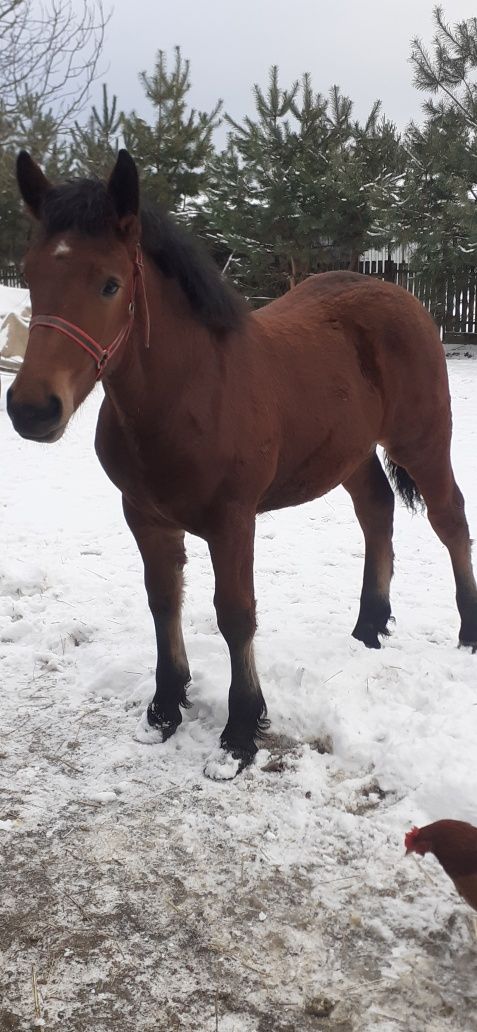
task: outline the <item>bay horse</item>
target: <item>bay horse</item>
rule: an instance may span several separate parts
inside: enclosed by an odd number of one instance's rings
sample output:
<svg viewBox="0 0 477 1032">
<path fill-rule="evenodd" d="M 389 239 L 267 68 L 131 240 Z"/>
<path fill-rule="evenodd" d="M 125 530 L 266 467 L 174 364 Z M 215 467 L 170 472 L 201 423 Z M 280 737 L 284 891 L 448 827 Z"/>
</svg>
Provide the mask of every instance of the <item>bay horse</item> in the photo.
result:
<svg viewBox="0 0 477 1032">
<path fill-rule="evenodd" d="M 135 538 L 144 563 L 146 589 L 157 638 L 156 690 L 144 721 L 144 734 L 165 741 L 180 725 L 190 677 L 181 626 L 185 531 L 206 540 L 214 567 L 216 620 L 230 651 L 231 675 L 228 721 L 220 739 L 222 761 L 208 768 L 212 776 L 232 777 L 252 760 L 268 725 L 267 710 L 254 663 L 253 642 L 256 626 L 253 572 L 255 518 L 258 513 L 307 502 L 342 484 L 350 494 L 365 540 L 364 580 L 354 637 L 370 648 L 379 648 L 389 620 L 394 495 L 376 452 L 378 443 L 386 451 L 391 479 L 409 506 L 423 498 L 432 527 L 449 551 L 455 577 L 461 644 L 477 649 L 477 592 L 463 498 L 455 481 L 450 459 L 451 409 L 444 351 L 431 316 L 415 298 L 400 287 L 349 272 L 331 272 L 314 276 L 258 311 L 250 311 L 198 244 L 167 215 L 139 204 L 138 174 L 132 156 L 121 150 L 108 182 L 78 179 L 54 187 L 26 151 L 18 155 L 18 188 L 37 226 L 25 260 L 25 275 L 31 292 L 32 320 L 24 363 L 8 393 L 8 413 L 23 438 L 54 443 L 99 378 L 104 388 L 95 441 L 99 461 L 122 495 L 125 518 Z"/>
</svg>

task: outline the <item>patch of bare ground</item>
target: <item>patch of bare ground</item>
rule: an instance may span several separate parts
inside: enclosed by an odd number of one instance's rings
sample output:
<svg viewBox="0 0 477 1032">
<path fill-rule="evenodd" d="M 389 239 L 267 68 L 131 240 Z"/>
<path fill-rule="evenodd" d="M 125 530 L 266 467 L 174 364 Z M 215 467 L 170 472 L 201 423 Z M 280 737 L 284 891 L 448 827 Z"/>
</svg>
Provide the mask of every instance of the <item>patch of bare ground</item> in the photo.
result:
<svg viewBox="0 0 477 1032">
<path fill-rule="evenodd" d="M 223 830 L 237 800 L 235 787 L 213 788 L 200 779 L 169 788 L 154 798 L 145 782 L 136 794 L 105 806 L 77 798 L 55 815 L 54 829 L 20 828 L 4 845 L 0 870 L 1 1032 L 115 1032 L 323 1032 L 363 1032 L 396 1030 L 445 1032 L 477 1030 L 475 977 L 476 945 L 466 913 L 460 913 L 438 934 L 425 935 L 402 925 L 397 912 L 391 940 L 379 923 L 380 900 L 403 899 L 412 906 L 410 886 L 398 877 L 387 886 L 363 884 L 344 847 L 335 878 L 320 880 L 310 859 L 282 871 L 280 861 L 250 835 L 238 832 L 235 843 Z M 271 801 L 282 788 L 297 748 L 288 741 L 272 743 L 268 780 L 260 788 Z M 356 794 L 356 813 L 385 804 L 387 799 L 371 776 Z M 90 717 L 81 762 L 106 716 L 97 713 L 98 727 Z M 198 814 L 197 834 L 192 844 L 185 831 L 185 814 Z M 239 792 L 251 797 L 255 774 L 247 772 Z M 338 896 L 332 906 L 323 891 L 331 880 Z M 37 743 L 36 755 L 53 745 Z M 11 813 L 21 811 L 21 792 Z"/>
</svg>

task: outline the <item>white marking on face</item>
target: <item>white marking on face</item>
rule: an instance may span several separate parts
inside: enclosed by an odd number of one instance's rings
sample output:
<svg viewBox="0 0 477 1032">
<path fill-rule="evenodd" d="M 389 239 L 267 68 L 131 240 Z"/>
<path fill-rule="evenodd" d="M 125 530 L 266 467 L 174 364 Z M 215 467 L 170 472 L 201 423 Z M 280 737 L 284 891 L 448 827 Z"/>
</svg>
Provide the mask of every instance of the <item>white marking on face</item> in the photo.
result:
<svg viewBox="0 0 477 1032">
<path fill-rule="evenodd" d="M 57 257 L 72 253 L 71 252 L 71 247 L 67 244 L 65 240 L 60 240 L 53 252 L 53 257 Z"/>
</svg>

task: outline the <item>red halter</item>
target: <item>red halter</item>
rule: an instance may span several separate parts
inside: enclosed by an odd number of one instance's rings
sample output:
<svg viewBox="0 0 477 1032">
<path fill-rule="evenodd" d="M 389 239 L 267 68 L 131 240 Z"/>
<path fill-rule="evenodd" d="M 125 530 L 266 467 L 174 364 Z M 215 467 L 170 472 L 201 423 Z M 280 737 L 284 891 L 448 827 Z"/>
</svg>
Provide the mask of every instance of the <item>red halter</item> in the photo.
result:
<svg viewBox="0 0 477 1032">
<path fill-rule="evenodd" d="M 134 323 L 136 295 L 138 280 L 141 288 L 145 312 L 145 345 L 149 348 L 150 322 L 144 278 L 144 268 L 141 248 L 138 243 L 134 261 L 131 299 L 128 308 L 128 318 L 127 323 L 108 346 L 104 347 L 91 337 L 80 327 L 58 316 L 50 315 L 39 315 L 31 319 L 29 330 L 30 334 L 35 327 L 40 326 L 52 328 L 68 337 L 91 355 L 96 362 L 97 370 L 97 379 L 101 378 L 107 363 L 123 342 L 127 341 Z"/>
</svg>

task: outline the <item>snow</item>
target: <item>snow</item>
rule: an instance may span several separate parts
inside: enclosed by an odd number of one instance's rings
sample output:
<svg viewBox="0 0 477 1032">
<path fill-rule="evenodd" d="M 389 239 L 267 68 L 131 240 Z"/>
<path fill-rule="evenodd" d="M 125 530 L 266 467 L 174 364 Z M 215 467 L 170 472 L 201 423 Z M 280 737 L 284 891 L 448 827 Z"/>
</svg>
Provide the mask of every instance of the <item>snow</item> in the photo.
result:
<svg viewBox="0 0 477 1032">
<path fill-rule="evenodd" d="M 16 437 L 4 410 L 9 376 L 3 377 L 0 405 L 2 452 L 1 505 L 3 544 L 0 572 L 0 655 L 2 674 L 0 818 L 2 900 L 0 1028 L 109 1032 L 117 1026 L 135 1032 L 178 1029 L 229 1032 L 282 1032 L 315 1030 L 324 1006 L 329 1032 L 475 1029 L 477 941 L 471 915 L 434 859 L 404 858 L 403 838 L 409 827 L 446 816 L 477 822 L 474 770 L 477 747 L 477 657 L 457 648 L 458 620 L 449 560 L 425 519 L 396 508 L 396 567 L 392 596 L 396 626 L 380 652 L 369 651 L 349 636 L 357 614 L 362 574 L 362 541 L 349 498 L 342 488 L 309 505 L 261 517 L 257 523 L 256 586 L 258 605 L 257 663 L 272 722 L 271 736 L 253 766 L 233 780 L 211 781 L 202 772 L 212 763 L 226 715 L 229 670 L 226 647 L 216 628 L 210 563 L 204 542 L 189 538 L 184 630 L 194 680 L 183 725 L 164 745 L 138 742 L 137 728 L 154 686 L 155 646 L 137 549 L 123 519 L 119 497 L 95 459 L 92 441 L 101 388 L 88 399 L 61 442 L 51 447 L 32 444 Z M 477 362 L 449 360 L 454 408 L 454 463 L 474 535 L 477 527 Z M 32 969 L 36 970 L 37 1003 L 32 992 Z"/>
</svg>

